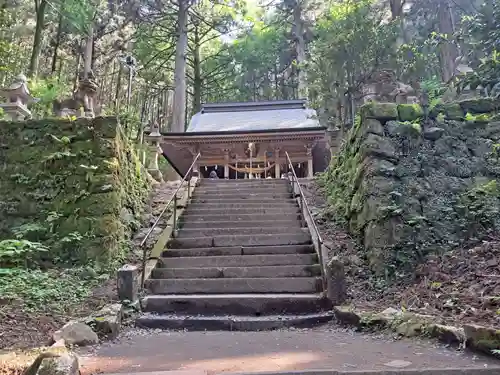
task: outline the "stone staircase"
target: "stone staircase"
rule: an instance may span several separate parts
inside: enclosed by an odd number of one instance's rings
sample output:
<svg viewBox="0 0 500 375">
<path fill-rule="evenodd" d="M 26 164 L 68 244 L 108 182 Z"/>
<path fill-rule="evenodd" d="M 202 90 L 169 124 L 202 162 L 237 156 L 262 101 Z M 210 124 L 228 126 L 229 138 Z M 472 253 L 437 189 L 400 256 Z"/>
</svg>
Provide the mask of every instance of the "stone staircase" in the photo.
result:
<svg viewBox="0 0 500 375">
<path fill-rule="evenodd" d="M 164 251 L 157 267 L 146 282 L 145 286 L 149 294 L 142 300 L 143 314 L 136 321 L 137 326 L 149 328 L 202 330 L 260 330 L 281 328 L 291 326 L 309 326 L 330 320 L 329 303 L 323 295 L 320 265 L 308 229 L 303 227 L 299 206 L 289 191 L 288 180 L 203 180 L 194 192 L 191 202 L 180 218 L 178 235 L 167 244 L 168 250 Z"/>
</svg>

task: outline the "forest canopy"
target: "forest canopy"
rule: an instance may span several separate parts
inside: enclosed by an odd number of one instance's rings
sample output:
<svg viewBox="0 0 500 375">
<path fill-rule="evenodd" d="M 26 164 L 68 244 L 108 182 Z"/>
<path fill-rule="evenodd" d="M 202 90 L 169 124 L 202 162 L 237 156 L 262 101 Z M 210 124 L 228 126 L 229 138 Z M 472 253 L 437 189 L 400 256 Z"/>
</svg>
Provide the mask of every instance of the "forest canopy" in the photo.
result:
<svg viewBox="0 0 500 375">
<path fill-rule="evenodd" d="M 393 70 L 397 79 L 416 87 L 438 91 L 457 77 L 457 67 L 466 66 L 469 70 L 466 85 L 492 87 L 497 83 L 500 4 L 498 0 L 290 0 L 132 0 L 111 1 L 86 0 L 2 0 L 0 8 L 0 82 L 4 87 L 19 73 L 27 74 L 33 94 L 42 99 L 35 107 L 36 116 L 50 113 L 51 101 L 68 96 L 77 86 L 78 73 L 89 59 L 99 87 L 97 113 L 126 115 L 131 118 L 158 121 L 164 130 L 184 130 L 190 116 L 199 110 L 203 102 L 241 101 L 307 98 L 326 123 L 349 120 L 337 110 L 359 96 L 362 87 L 380 70 Z M 91 37 L 92 55 L 86 56 L 85 46 Z M 132 70 L 126 63 L 127 55 L 135 63 Z M 131 96 L 126 96 L 130 84 Z"/>
</svg>

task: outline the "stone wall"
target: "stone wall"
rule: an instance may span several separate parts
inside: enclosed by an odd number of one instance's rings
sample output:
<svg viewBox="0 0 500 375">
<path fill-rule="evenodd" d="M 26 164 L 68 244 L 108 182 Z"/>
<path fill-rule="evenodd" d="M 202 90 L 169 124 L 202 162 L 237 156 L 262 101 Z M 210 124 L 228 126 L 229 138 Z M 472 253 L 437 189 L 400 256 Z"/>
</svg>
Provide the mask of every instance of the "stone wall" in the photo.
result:
<svg viewBox="0 0 500 375">
<path fill-rule="evenodd" d="M 121 136 L 120 128 L 115 118 L 97 118 L 93 120 L 81 119 L 76 121 L 52 119 L 22 122 L 0 122 L 0 240 L 16 238 L 21 238 L 44 243 L 50 248 L 50 252 L 44 255 L 44 262 L 55 263 L 88 264 L 90 260 L 106 264 L 123 256 L 127 248 L 127 240 L 133 230 L 137 228 L 139 215 L 148 194 L 148 182 L 141 174 L 141 166 L 133 150 Z"/>
<path fill-rule="evenodd" d="M 424 127 L 421 108 L 417 105 L 401 105 L 378 103 L 370 103 L 360 109 L 360 120 L 350 131 L 338 155 L 334 157 L 328 170 L 321 178 L 327 190 L 332 215 L 345 221 L 351 232 L 359 236 L 373 269 L 380 274 L 390 274 L 402 268 L 411 269 L 430 253 L 442 252 L 469 242 L 477 241 L 500 228 L 499 188 L 496 180 L 500 175 L 500 121 L 495 121 L 500 103 L 489 99 L 479 99 L 438 106 L 431 108 L 431 121 Z"/>
</svg>

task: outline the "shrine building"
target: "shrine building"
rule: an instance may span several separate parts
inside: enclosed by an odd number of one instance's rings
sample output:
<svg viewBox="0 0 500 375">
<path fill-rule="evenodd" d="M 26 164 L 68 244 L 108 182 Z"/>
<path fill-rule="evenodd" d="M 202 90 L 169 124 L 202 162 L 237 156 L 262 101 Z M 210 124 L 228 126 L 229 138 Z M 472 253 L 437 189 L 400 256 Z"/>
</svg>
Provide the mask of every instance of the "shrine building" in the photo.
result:
<svg viewBox="0 0 500 375">
<path fill-rule="evenodd" d="M 159 142 L 164 156 L 180 175 L 184 176 L 196 156 L 200 154 L 194 169 L 200 177 L 208 178 L 213 170 L 219 178 L 234 179 L 282 178 L 283 173 L 290 171 L 286 156 L 287 152 L 299 178 L 312 178 L 314 173 L 323 171 L 331 160 L 326 141 L 326 128 L 320 125 L 315 111 L 306 107 L 306 100 L 287 100 L 285 101 L 274 101 L 204 104 L 200 112 L 193 116 L 186 131 L 182 133 L 162 133 Z"/>
</svg>

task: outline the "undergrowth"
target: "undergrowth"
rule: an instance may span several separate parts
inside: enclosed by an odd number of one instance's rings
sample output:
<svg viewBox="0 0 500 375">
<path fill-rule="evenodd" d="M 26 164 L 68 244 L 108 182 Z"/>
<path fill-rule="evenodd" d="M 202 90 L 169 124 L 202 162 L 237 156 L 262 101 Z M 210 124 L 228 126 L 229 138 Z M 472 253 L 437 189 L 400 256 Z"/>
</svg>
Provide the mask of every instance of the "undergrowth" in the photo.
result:
<svg viewBox="0 0 500 375">
<path fill-rule="evenodd" d="M 44 312 L 48 311 L 62 314 L 69 313 L 90 294 L 92 288 L 98 285 L 98 283 L 108 278 L 107 273 L 100 273 L 90 266 L 84 267 L 65 269 L 54 268 L 50 269 L 42 269 L 41 262 L 44 253 L 49 252 L 48 248 L 39 243 L 20 239 L 0 241 L 0 310 L 2 305 L 7 307 L 12 305 L 21 306 L 22 311 L 33 312 Z"/>
</svg>

